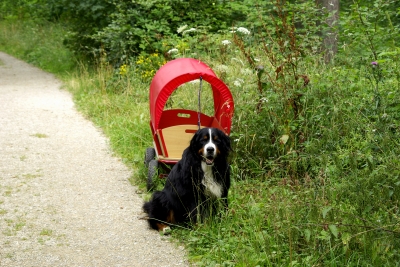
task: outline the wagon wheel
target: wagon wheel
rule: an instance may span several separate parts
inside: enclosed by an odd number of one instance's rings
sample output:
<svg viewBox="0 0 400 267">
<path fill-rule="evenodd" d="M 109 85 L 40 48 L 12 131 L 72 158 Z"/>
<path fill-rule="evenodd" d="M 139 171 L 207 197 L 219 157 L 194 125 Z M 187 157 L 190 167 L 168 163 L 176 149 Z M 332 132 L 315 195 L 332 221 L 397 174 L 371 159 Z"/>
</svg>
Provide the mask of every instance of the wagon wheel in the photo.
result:
<svg viewBox="0 0 400 267">
<path fill-rule="evenodd" d="M 156 155 L 155 150 L 153 147 L 148 147 L 150 148 L 146 148 L 145 157 L 145 158 L 144 162 L 146 167 L 150 166 L 149 165 L 149 162 L 152 160 L 154 160 Z"/>
<path fill-rule="evenodd" d="M 153 188 L 154 184 L 154 180 L 158 175 L 158 161 L 154 159 L 148 163 L 148 170 L 147 185 L 147 189 L 150 190 Z"/>
</svg>

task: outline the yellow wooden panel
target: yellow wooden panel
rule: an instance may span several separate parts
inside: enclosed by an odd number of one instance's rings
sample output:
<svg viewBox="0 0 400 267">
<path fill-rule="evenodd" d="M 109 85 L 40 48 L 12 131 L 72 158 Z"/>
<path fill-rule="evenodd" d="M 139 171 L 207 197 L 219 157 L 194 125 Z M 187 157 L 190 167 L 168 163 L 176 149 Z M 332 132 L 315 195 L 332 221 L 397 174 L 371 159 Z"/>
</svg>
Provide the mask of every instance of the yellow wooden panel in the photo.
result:
<svg viewBox="0 0 400 267">
<path fill-rule="evenodd" d="M 165 147 L 168 154 L 168 159 L 180 159 L 184 150 L 188 147 L 192 138 L 194 134 L 193 132 L 198 130 L 198 125 L 177 125 L 179 126 L 174 126 L 166 128 L 159 130 L 162 132 L 162 136 L 164 140 Z M 185 132 L 189 129 L 189 133 Z"/>
</svg>

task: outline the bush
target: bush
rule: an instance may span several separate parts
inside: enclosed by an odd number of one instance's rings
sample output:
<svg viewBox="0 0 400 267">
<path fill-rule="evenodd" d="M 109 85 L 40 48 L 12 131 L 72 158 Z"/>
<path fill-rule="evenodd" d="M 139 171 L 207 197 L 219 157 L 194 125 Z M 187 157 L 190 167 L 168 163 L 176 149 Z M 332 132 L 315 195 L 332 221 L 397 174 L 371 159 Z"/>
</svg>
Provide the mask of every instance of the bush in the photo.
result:
<svg viewBox="0 0 400 267">
<path fill-rule="evenodd" d="M 164 39 L 177 34 L 177 29 L 183 25 L 202 26 L 207 28 L 209 32 L 215 32 L 221 29 L 225 29 L 233 24 L 234 19 L 230 13 L 228 1 L 200 1 L 196 0 L 186 1 L 163 0 L 139 1 L 121 1 L 117 2 L 109 0 L 95 1 L 91 0 L 81 1 L 69 1 L 63 0 L 64 16 L 73 25 L 66 43 L 75 51 L 92 56 L 99 56 L 104 50 L 110 61 L 116 64 L 123 64 L 129 57 L 142 53 L 166 52 L 163 43 Z"/>
</svg>

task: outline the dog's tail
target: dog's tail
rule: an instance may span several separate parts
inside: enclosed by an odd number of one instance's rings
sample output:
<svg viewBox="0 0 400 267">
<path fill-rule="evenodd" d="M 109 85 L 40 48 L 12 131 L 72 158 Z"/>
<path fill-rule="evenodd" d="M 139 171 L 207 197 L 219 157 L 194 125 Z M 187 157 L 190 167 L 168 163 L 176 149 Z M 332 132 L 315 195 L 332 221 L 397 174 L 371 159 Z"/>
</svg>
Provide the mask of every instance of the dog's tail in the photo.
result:
<svg viewBox="0 0 400 267">
<path fill-rule="evenodd" d="M 151 209 L 151 201 L 147 201 L 149 202 L 145 202 L 143 206 L 143 211 L 147 213 L 148 214 L 150 213 Z"/>
<path fill-rule="evenodd" d="M 169 223 L 174 223 L 175 221 L 173 217 L 173 212 L 169 208 L 169 204 L 164 192 L 160 191 L 155 191 L 150 201 L 144 203 L 143 210 L 148 214 L 147 219 L 151 228 L 158 230 L 164 230 L 164 228 L 168 226 Z M 171 216 L 172 213 L 172 218 Z"/>
</svg>

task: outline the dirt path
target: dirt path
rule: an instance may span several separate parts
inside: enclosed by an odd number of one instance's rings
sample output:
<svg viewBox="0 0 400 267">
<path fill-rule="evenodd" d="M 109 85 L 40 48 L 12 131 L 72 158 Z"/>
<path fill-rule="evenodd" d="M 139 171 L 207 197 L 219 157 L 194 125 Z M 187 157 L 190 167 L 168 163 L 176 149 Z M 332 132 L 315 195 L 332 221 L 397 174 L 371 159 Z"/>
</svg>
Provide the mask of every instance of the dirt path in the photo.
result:
<svg viewBox="0 0 400 267">
<path fill-rule="evenodd" d="M 183 249 L 171 243 L 168 239 L 149 229 L 146 222 L 139 219 L 143 200 L 135 193 L 136 189 L 129 184 L 128 179 L 131 173 L 118 159 L 112 156 L 106 139 L 98 129 L 76 111 L 69 93 L 59 89 L 61 84 L 51 75 L 0 52 L 0 266 L 188 266 Z"/>
</svg>

